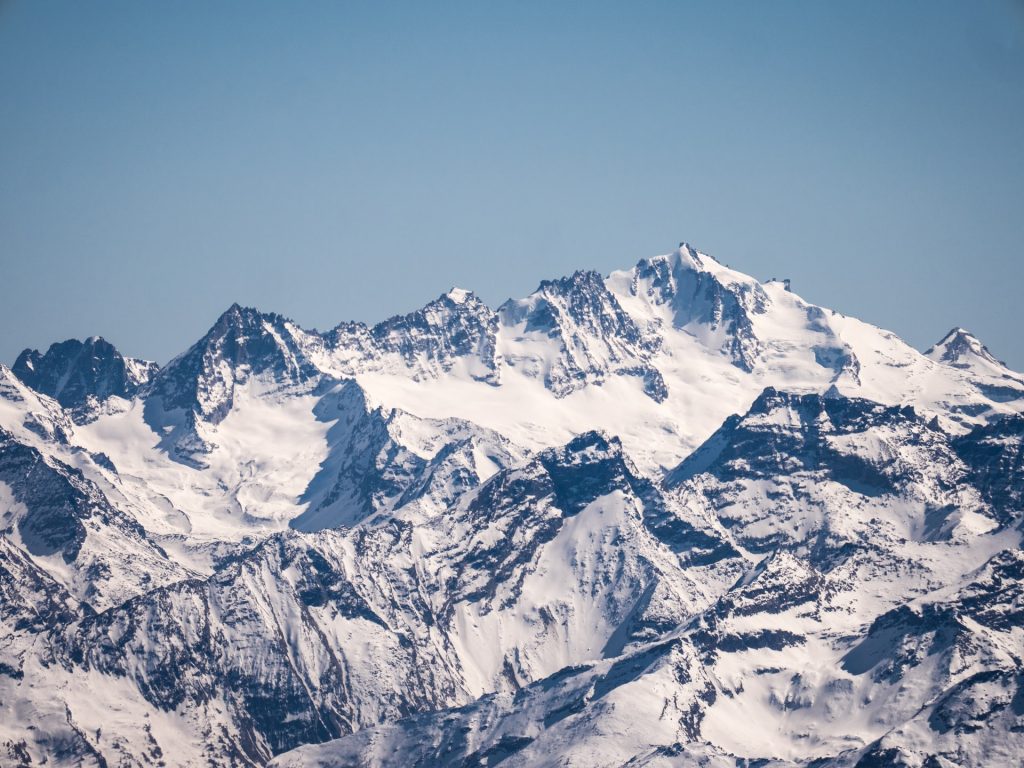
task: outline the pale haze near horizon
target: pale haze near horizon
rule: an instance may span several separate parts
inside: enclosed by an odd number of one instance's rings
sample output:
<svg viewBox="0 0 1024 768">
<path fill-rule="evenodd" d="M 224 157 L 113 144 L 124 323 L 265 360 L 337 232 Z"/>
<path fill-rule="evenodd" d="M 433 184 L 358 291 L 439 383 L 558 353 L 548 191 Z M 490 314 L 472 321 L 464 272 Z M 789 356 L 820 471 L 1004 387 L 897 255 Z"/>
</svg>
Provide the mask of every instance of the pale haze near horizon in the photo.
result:
<svg viewBox="0 0 1024 768">
<path fill-rule="evenodd" d="M 288 315 L 305 327 L 328 328 L 343 320 L 375 321 L 415 309 L 453 285 L 472 289 L 492 306 L 581 267 L 607 272 L 688 242 L 756 278 L 788 277 L 803 297 L 889 329 L 923 350 L 955 325 L 969 328 L 1014 369 L 1024 369 L 1020 292 L 1024 281 L 1024 4 L 1015 0 L 883 3 L 548 3 L 443 5 L 326 3 L 82 3 L 9 1 L 0 3 L 0 358 L 9 364 L 22 348 L 102 334 L 126 353 L 164 362 L 196 340 L 233 301 Z"/>
</svg>

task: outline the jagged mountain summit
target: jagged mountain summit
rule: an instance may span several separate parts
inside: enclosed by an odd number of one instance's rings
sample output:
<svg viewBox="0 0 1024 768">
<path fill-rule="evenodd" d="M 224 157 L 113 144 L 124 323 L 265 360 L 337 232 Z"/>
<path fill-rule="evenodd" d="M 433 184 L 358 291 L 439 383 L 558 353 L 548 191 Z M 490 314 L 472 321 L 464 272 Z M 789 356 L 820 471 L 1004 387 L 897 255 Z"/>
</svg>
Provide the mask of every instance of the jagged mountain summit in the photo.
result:
<svg viewBox="0 0 1024 768">
<path fill-rule="evenodd" d="M 280 316 L 233 304 L 196 343 L 162 368 L 128 358 L 97 337 L 22 353 L 12 370 L 0 364 L 0 766 L 550 766 L 987 766 L 1024 761 L 1024 632 L 1021 620 L 1021 539 L 1024 522 L 1024 380 L 960 328 L 922 354 L 887 331 L 806 302 L 783 282 L 747 276 L 686 245 L 607 276 L 584 269 L 493 309 L 456 287 L 416 311 L 369 325 L 346 322 L 322 333 Z"/>
<path fill-rule="evenodd" d="M 112 396 L 130 398 L 155 374 L 159 366 L 155 363 L 122 356 L 111 343 L 100 337 L 91 337 L 83 341 L 72 339 L 51 345 L 45 354 L 33 349 L 24 350 L 13 365 L 13 373 L 21 380 L 39 392 L 53 397 L 64 407 L 74 412 L 80 412 L 92 403 L 105 400 Z"/>
<path fill-rule="evenodd" d="M 992 368 L 1005 368 L 1005 365 L 994 357 L 980 340 L 968 331 L 959 327 L 953 329 L 936 344 L 925 352 L 926 356 L 954 366 L 963 368 L 981 365 Z"/>
</svg>

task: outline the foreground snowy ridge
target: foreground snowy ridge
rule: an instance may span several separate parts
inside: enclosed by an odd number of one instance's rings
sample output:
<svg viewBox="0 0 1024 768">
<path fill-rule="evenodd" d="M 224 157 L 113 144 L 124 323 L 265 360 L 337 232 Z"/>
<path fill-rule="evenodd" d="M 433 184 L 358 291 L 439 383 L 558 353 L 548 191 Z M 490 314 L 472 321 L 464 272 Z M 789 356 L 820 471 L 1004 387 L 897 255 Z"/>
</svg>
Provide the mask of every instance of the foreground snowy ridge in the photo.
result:
<svg viewBox="0 0 1024 768">
<path fill-rule="evenodd" d="M 1024 380 L 959 327 L 923 354 L 888 332 L 804 301 L 781 282 L 758 282 L 686 246 L 605 277 L 590 271 L 543 282 L 531 296 L 490 309 L 469 291 L 454 288 L 417 311 L 375 324 L 344 323 L 325 333 L 302 329 L 287 318 L 233 305 L 195 345 L 163 367 L 128 357 L 97 337 L 23 352 L 12 370 L 0 364 L 0 766 L 337 766 L 990 766 L 1024 762 L 1024 554 Z"/>
</svg>

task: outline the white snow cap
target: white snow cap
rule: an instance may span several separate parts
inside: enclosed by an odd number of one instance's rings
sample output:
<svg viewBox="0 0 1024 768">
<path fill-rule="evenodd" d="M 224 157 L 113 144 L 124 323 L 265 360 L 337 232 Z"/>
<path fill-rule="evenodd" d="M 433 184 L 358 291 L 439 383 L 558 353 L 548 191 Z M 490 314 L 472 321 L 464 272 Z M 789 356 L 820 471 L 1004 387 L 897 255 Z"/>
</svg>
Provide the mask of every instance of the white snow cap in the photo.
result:
<svg viewBox="0 0 1024 768">
<path fill-rule="evenodd" d="M 457 287 L 452 287 L 446 294 L 452 301 L 458 304 L 464 303 L 473 295 L 471 291 Z"/>
<path fill-rule="evenodd" d="M 702 260 L 703 254 L 699 254 L 697 250 L 686 241 L 681 241 L 678 246 L 677 253 L 678 257 L 691 267 L 698 268 L 702 266 Z"/>
<path fill-rule="evenodd" d="M 980 360 L 990 364 L 1003 365 L 989 351 L 977 337 L 962 327 L 955 327 L 935 345 L 925 352 L 926 356 L 937 361 L 955 364 L 969 364 L 974 359 Z"/>
</svg>

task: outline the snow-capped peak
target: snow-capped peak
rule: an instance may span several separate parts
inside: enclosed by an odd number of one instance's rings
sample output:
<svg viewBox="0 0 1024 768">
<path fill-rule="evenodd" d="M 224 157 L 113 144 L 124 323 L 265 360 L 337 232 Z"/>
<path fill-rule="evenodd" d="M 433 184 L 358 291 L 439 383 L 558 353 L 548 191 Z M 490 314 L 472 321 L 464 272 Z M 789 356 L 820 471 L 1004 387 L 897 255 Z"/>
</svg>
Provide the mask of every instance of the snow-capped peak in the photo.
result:
<svg viewBox="0 0 1024 768">
<path fill-rule="evenodd" d="M 704 268 L 704 258 L 710 258 L 701 254 L 687 242 L 683 241 L 679 245 L 678 249 L 674 253 L 675 257 L 683 264 L 691 268 L 700 270 Z"/>
<path fill-rule="evenodd" d="M 453 287 L 444 295 L 455 304 L 462 304 L 474 298 L 473 292 L 469 290 L 457 287 Z"/>
<path fill-rule="evenodd" d="M 90 336 L 84 342 L 74 339 L 52 344 L 45 354 L 33 349 L 25 349 L 14 364 L 13 371 L 23 382 L 37 391 L 55 398 L 63 407 L 83 409 L 91 401 L 102 401 L 112 396 L 129 398 L 156 373 L 156 363 L 124 357 L 111 343 L 99 336 Z"/>
<path fill-rule="evenodd" d="M 978 362 L 1003 367 L 1002 363 L 995 358 L 978 338 L 964 328 L 955 327 L 944 336 L 942 340 L 926 351 L 925 355 L 936 361 L 959 367 L 969 367 Z"/>
<path fill-rule="evenodd" d="M 193 433 L 196 420 L 213 426 L 222 422 L 232 408 L 236 386 L 252 377 L 258 377 L 277 387 L 299 384 L 318 378 L 320 373 L 309 359 L 310 346 L 318 340 L 281 315 L 264 313 L 235 303 L 220 316 L 208 333 L 188 350 L 170 362 L 154 376 L 146 390 L 146 417 L 152 427 L 163 434 L 168 427 L 174 427 L 173 437 L 163 439 L 166 447 L 174 446 L 174 454 L 184 458 L 195 449 L 204 452 L 210 447 Z M 183 422 L 177 412 L 188 414 Z"/>
<path fill-rule="evenodd" d="M 233 302 L 231 306 L 220 315 L 211 330 L 211 333 L 228 328 L 238 327 L 259 320 L 263 313 L 254 307 L 243 306 L 237 302 Z"/>
<path fill-rule="evenodd" d="M 676 250 L 667 256 L 670 263 L 677 264 L 681 269 L 699 272 L 708 273 L 724 284 L 736 283 L 748 285 L 754 285 L 758 283 L 756 279 L 744 273 L 733 269 L 711 255 L 697 249 L 684 240 Z"/>
</svg>

